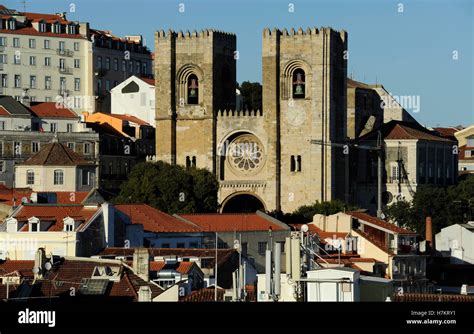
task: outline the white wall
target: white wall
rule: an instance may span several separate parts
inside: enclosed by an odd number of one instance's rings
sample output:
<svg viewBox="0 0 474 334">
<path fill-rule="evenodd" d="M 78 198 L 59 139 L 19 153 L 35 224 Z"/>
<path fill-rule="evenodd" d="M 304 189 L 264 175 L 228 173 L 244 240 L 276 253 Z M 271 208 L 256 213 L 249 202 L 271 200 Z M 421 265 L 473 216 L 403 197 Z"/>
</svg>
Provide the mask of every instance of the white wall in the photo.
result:
<svg viewBox="0 0 474 334">
<path fill-rule="evenodd" d="M 342 302 L 352 302 L 360 300 L 359 283 L 359 272 L 355 270 L 350 270 L 338 268 L 329 268 L 325 269 L 320 269 L 306 272 L 308 279 L 314 279 L 316 282 L 307 282 L 307 301 Z M 341 282 L 343 279 L 348 282 L 346 283 Z M 344 290 L 346 286 L 347 291 Z"/>
<path fill-rule="evenodd" d="M 134 76 L 132 76 L 111 90 L 111 110 L 112 114 L 129 114 L 147 122 L 154 127 L 155 125 L 155 87 Z M 133 81 L 139 86 L 139 91 L 135 93 L 122 93 L 122 89 Z"/>
<path fill-rule="evenodd" d="M 452 257 L 453 262 L 457 262 L 459 263 L 466 262 L 474 264 L 474 233 L 458 224 L 455 224 L 442 229 L 441 232 L 437 233 L 435 239 L 435 246 L 436 250 L 442 252 L 446 255 Z"/>
</svg>

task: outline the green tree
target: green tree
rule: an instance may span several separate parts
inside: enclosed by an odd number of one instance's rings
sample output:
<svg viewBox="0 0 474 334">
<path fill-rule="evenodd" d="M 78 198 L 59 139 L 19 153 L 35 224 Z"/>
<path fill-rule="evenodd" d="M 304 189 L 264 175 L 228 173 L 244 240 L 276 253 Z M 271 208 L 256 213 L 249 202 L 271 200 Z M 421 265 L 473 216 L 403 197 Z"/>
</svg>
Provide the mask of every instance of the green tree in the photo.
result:
<svg viewBox="0 0 474 334">
<path fill-rule="evenodd" d="M 433 224 L 433 232 L 437 233 L 444 227 L 459 223 L 464 223 L 474 218 L 473 212 L 474 206 L 474 175 L 469 175 L 463 179 L 456 185 L 450 186 L 445 188 L 426 185 L 418 187 L 411 204 L 404 202 L 398 202 L 386 208 L 385 212 L 390 219 L 396 221 L 402 226 L 408 227 L 421 235 L 425 234 L 425 220 L 427 216 L 431 216 Z"/>
<path fill-rule="evenodd" d="M 214 175 L 206 170 L 198 169 L 187 170 L 180 166 L 175 166 L 162 162 L 150 163 L 152 162 L 144 162 L 136 165 L 131 172 L 127 181 L 123 183 L 119 194 L 114 200 L 115 203 L 144 203 L 171 214 L 176 213 L 213 212 L 217 212 L 217 181 Z"/>
<path fill-rule="evenodd" d="M 243 100 L 243 108 L 246 110 L 262 110 L 262 85 L 257 82 L 251 82 L 245 81 L 237 88 L 240 90 Z"/>
<path fill-rule="evenodd" d="M 299 207 L 298 209 L 291 213 L 271 212 L 270 215 L 286 223 L 305 223 L 312 222 L 314 214 L 318 214 L 331 215 L 340 212 L 344 212 L 351 211 L 357 209 L 356 207 L 348 205 L 342 201 L 338 200 L 330 201 L 322 202 L 317 201 L 311 205 L 307 205 Z"/>
</svg>

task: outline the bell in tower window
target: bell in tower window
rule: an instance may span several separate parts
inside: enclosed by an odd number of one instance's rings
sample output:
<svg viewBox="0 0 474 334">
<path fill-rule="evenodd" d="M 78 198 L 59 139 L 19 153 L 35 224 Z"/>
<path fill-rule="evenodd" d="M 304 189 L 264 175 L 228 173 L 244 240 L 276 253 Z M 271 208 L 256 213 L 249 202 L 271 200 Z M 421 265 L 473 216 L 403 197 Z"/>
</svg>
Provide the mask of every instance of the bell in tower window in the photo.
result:
<svg viewBox="0 0 474 334">
<path fill-rule="evenodd" d="M 296 69 L 293 74 L 293 98 L 305 98 L 305 74 L 303 70 L 301 69 Z"/>
<path fill-rule="evenodd" d="M 191 74 L 188 78 L 188 104 L 198 104 L 199 98 L 198 100 L 199 92 L 199 85 L 197 76 L 193 74 Z"/>
</svg>

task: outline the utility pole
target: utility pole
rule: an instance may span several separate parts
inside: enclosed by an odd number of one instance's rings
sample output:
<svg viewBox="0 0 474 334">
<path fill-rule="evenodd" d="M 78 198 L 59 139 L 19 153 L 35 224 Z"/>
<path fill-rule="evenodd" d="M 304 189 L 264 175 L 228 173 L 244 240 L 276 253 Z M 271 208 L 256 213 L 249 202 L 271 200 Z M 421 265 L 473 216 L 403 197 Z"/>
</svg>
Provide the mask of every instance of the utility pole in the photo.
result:
<svg viewBox="0 0 474 334">
<path fill-rule="evenodd" d="M 382 157 L 384 151 L 383 148 L 383 143 L 382 136 L 380 131 L 378 131 L 377 142 L 377 146 L 372 146 L 360 145 L 356 143 L 351 143 L 349 140 L 345 143 L 335 143 L 333 142 L 329 143 L 322 140 L 310 140 L 310 144 L 323 145 L 342 148 L 345 155 L 345 173 L 346 185 L 345 193 L 346 202 L 349 198 L 349 193 L 348 180 L 350 179 L 349 172 L 349 148 L 359 149 L 364 150 L 372 151 L 376 151 L 378 156 L 377 177 L 377 217 L 382 219 L 382 178 L 383 174 Z"/>
<path fill-rule="evenodd" d="M 217 267 L 218 257 L 217 259 L 218 253 L 218 234 L 219 233 L 215 232 L 215 269 L 214 267 L 215 274 L 214 272 L 215 280 L 215 292 L 214 297 L 216 303 L 217 301 Z"/>
</svg>

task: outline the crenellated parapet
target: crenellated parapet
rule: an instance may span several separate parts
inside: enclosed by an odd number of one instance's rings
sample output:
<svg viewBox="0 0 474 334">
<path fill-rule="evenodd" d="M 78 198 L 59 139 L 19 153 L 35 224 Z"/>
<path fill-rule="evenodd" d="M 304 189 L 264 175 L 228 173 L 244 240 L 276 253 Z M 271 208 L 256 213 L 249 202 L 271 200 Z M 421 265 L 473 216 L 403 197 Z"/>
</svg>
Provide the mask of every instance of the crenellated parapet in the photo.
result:
<svg viewBox="0 0 474 334">
<path fill-rule="evenodd" d="M 339 34 L 342 41 L 345 41 L 347 37 L 347 33 L 344 29 L 339 31 L 329 27 L 323 27 L 319 28 L 315 27 L 309 27 L 304 30 L 303 28 L 299 27 L 298 29 L 292 28 L 289 30 L 285 28 L 281 30 L 276 28 L 271 29 L 267 27 L 263 31 L 263 38 L 266 39 L 274 38 L 276 36 L 280 36 L 280 38 L 291 38 L 295 36 L 305 36 L 308 38 L 317 37 L 317 38 L 323 35 L 328 34 Z"/>
<path fill-rule="evenodd" d="M 220 110 L 217 112 L 217 116 L 221 118 L 224 117 L 262 117 L 263 115 L 263 111 L 259 110 L 234 110 L 228 109 L 230 110 Z"/>
</svg>

